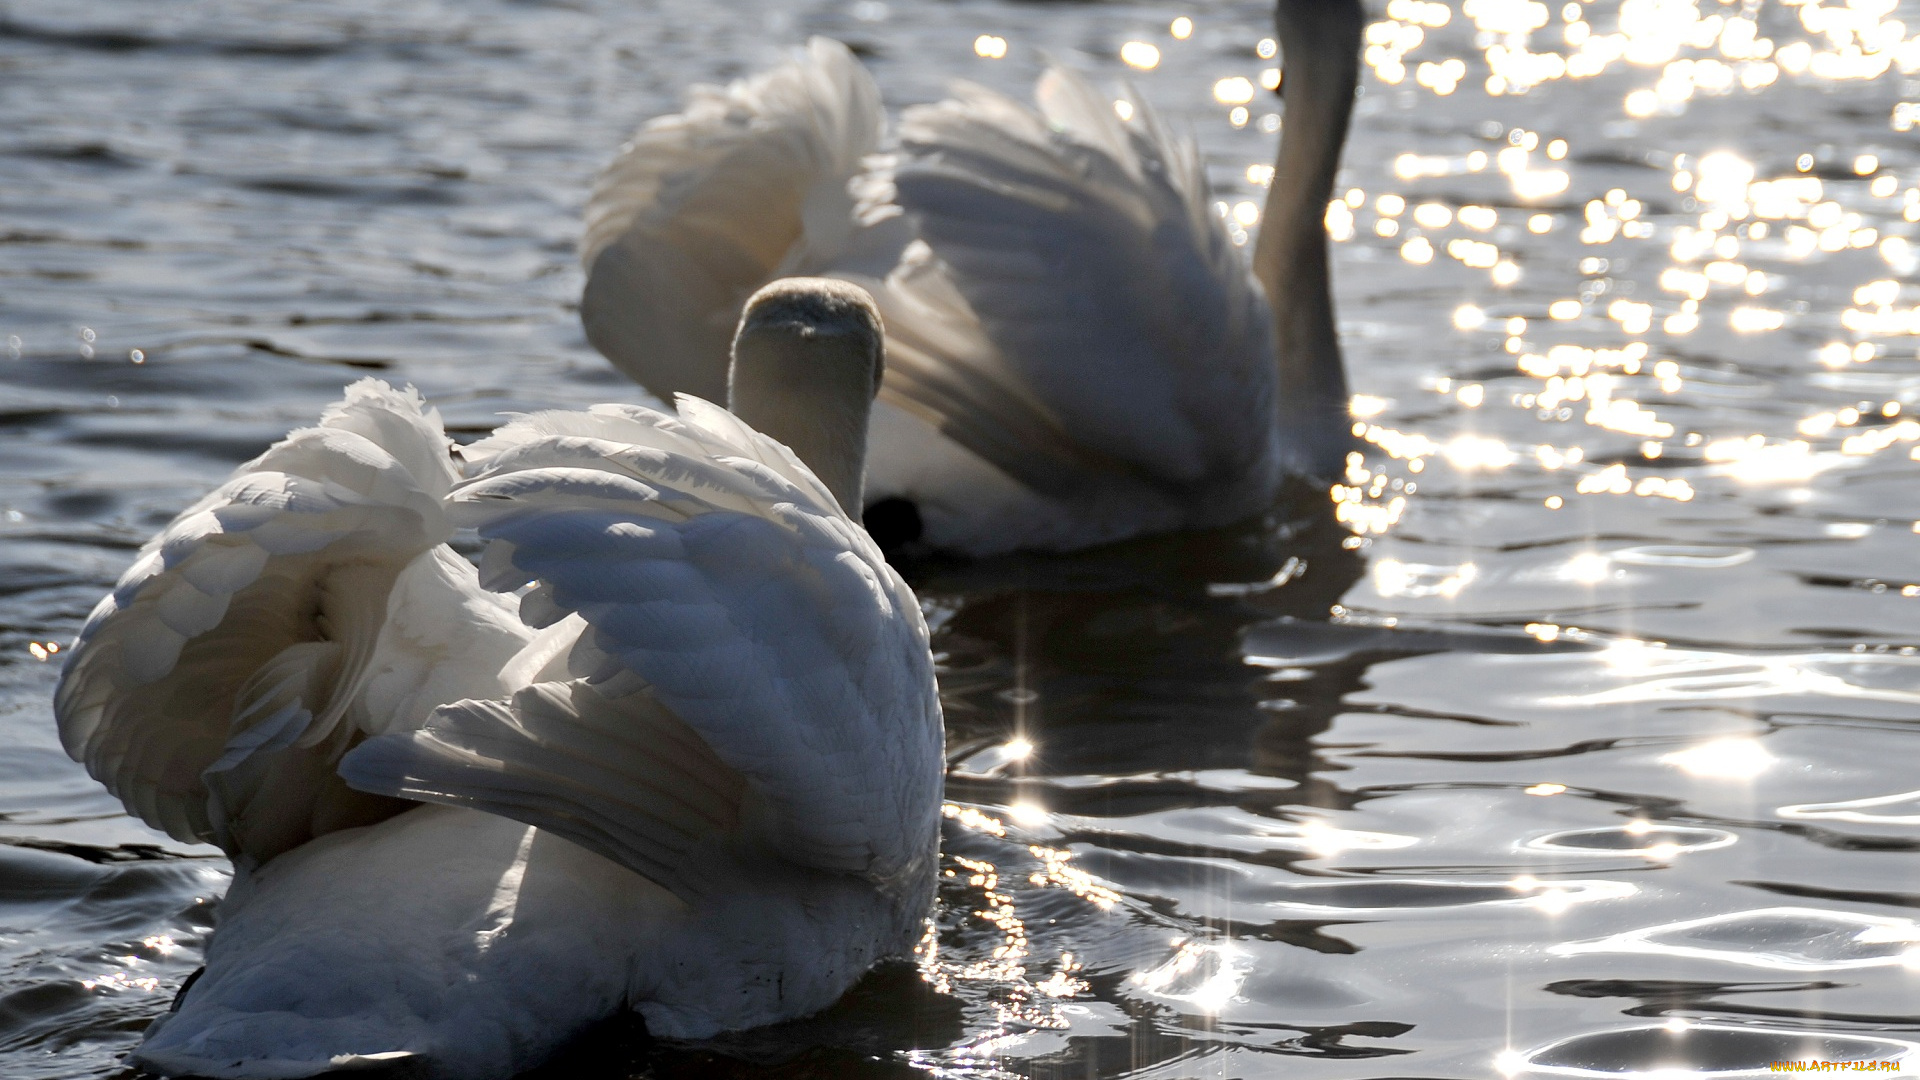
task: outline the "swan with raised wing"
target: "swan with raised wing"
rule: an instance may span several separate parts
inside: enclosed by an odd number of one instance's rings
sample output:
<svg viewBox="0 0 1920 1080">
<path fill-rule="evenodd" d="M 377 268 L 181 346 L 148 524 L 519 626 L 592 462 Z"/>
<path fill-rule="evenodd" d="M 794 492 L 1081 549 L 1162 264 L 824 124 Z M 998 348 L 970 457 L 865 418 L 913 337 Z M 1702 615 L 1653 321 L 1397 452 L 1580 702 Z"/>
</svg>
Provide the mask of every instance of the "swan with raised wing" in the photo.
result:
<svg viewBox="0 0 1920 1080">
<path fill-rule="evenodd" d="M 203 968 L 130 1058 L 137 1067 L 175 1076 L 294 1077 L 393 1063 L 421 1076 L 489 1080 L 528 1069 L 590 1024 L 631 1006 L 655 1035 L 696 1038 L 806 1015 L 830 1004 L 879 958 L 908 952 L 923 932 L 935 876 L 943 736 L 926 627 L 914 596 L 843 507 L 859 507 L 867 412 L 881 375 L 880 319 L 869 297 L 842 281 L 778 281 L 749 300 L 734 343 L 733 412 L 683 397 L 676 415 L 617 405 L 520 417 L 465 452 L 477 471 L 462 481 L 437 418 L 414 393 L 363 380 L 315 426 L 291 434 L 161 531 L 84 626 L 56 696 L 64 745 L 136 815 L 182 840 L 218 843 L 236 867 Z M 444 543 L 459 523 L 475 526 L 485 544 L 479 572 Z"/>
<path fill-rule="evenodd" d="M 977 86 L 959 85 L 952 99 L 904 111 L 893 147 L 883 156 L 880 94 L 845 47 L 816 38 L 797 61 L 725 88 L 696 89 L 685 112 L 649 121 L 600 176 L 589 204 L 581 252 L 588 276 L 580 310 L 589 339 L 617 366 L 658 396 L 713 386 L 725 367 L 724 332 L 737 302 L 765 280 L 788 273 L 828 274 L 864 284 L 879 301 L 887 322 L 888 373 L 872 415 L 867 480 L 870 524 L 884 534 L 910 519 L 932 546 L 978 556 L 1019 548 L 1067 550 L 1143 533 L 1228 524 L 1269 510 L 1288 475 L 1334 476 L 1352 447 L 1345 375 L 1334 325 L 1324 219 L 1349 121 L 1364 17 L 1358 0 L 1278 0 L 1274 13 L 1285 64 L 1285 126 L 1251 267 L 1213 211 L 1198 149 L 1134 99 L 1122 110 L 1067 69 L 1052 66 L 1038 81 L 1036 110 Z"/>
</svg>

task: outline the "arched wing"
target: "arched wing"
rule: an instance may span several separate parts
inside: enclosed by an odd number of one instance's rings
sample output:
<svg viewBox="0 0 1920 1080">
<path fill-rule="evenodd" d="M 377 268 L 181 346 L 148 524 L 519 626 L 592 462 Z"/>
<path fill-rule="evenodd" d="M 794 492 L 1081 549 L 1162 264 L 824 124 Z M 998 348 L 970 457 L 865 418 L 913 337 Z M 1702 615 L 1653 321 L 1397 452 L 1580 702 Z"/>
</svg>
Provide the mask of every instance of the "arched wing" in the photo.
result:
<svg viewBox="0 0 1920 1080">
<path fill-rule="evenodd" d="M 696 87 L 683 112 L 651 120 L 626 144 L 598 178 L 587 211 L 580 257 L 588 275 L 580 312 L 588 337 L 604 356 L 664 401 L 681 392 L 724 400 L 730 339 L 746 296 L 776 276 L 819 271 L 856 241 L 848 183 L 879 144 L 883 115 L 878 89 L 850 51 L 835 41 L 815 37 L 801 56 L 778 68 L 724 88 Z"/>
<path fill-rule="evenodd" d="M 461 701 L 442 709 L 419 731 L 369 740 L 345 756 L 340 772 L 355 787 L 405 799 L 465 806 L 504 816 L 574 839 L 686 897 L 696 894 L 702 882 L 686 871 L 696 851 L 734 836 L 741 828 L 747 793 L 746 779 L 720 759 L 702 738 L 649 694 L 629 686 L 610 688 L 581 678 L 531 684 L 506 699 Z"/>
<path fill-rule="evenodd" d="M 1056 413 L 1009 364 L 953 282 L 949 269 L 918 241 L 904 249 L 900 262 L 884 280 L 842 274 L 867 289 L 879 305 L 887 331 L 885 375 L 879 399 L 916 417 L 1034 491 L 1066 500 L 1085 488 L 1091 475 L 1128 477 L 1135 471 L 1126 463 L 1075 442 Z"/>
<path fill-rule="evenodd" d="M 391 812 L 337 782 L 331 765 L 361 728 L 355 715 L 369 682 L 384 681 L 391 700 L 421 692 L 392 662 L 415 646 L 388 638 L 396 580 L 406 584 L 397 625 L 417 643 L 464 631 L 431 628 L 463 587 L 456 569 L 433 551 L 452 530 L 441 501 L 457 477 L 440 423 L 417 395 L 365 379 L 325 413 L 318 426 L 293 432 L 160 531 L 84 625 L 61 677 L 54 708 L 65 748 L 139 817 L 182 841 L 215 841 L 231 853 L 266 858 L 319 832 Z M 466 640 L 459 650 L 475 657 L 485 650 Z M 507 639 L 480 633 L 501 653 Z M 474 582 L 465 591 L 485 598 Z"/>
<path fill-rule="evenodd" d="M 882 300 L 892 340 L 959 339 L 968 344 L 960 366 L 943 377 L 888 382 L 914 409 L 1013 475 L 1072 453 L 1167 488 L 1243 472 L 1267 450 L 1273 422 L 1275 367 L 1270 321 L 1262 297 L 1209 201 L 1192 141 L 1172 135 L 1142 102 L 1133 102 L 1133 120 L 1121 122 L 1110 101 L 1065 69 L 1053 68 L 1039 82 L 1040 113 L 986 90 L 963 85 L 951 100 L 906 110 L 897 153 L 862 185 L 900 206 L 931 254 L 917 266 L 910 259 L 888 279 Z M 984 413 L 980 401 L 1030 401 L 1039 407 Z M 1060 435 L 1047 437 L 1038 415 L 1049 418 Z"/>
<path fill-rule="evenodd" d="M 887 880 L 910 873 L 930 855 L 940 787 L 941 729 L 926 630 L 914 597 L 863 532 L 788 452 L 706 403 L 683 399 L 677 419 L 635 408 L 530 418 L 495 439 L 486 468 L 451 496 L 456 514 L 475 525 L 489 545 L 481 569 L 486 586 L 504 591 L 533 585 L 521 600 L 527 622 L 548 627 L 576 615 L 582 628 L 567 660 L 571 679 L 538 684 L 507 702 L 468 702 L 440 711 L 419 733 L 370 740 L 346 758 L 342 774 L 365 791 L 471 805 L 555 830 L 678 890 L 687 853 L 715 837 L 746 839 L 800 864 Z"/>
</svg>

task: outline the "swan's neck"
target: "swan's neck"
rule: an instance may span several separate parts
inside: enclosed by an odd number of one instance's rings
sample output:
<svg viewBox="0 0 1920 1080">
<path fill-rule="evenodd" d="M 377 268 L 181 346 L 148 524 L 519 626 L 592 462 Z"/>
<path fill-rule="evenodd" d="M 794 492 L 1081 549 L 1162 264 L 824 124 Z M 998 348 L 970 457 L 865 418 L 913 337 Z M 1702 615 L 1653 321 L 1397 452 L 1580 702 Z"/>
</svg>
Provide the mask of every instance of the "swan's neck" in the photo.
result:
<svg viewBox="0 0 1920 1080">
<path fill-rule="evenodd" d="M 857 520 L 862 506 L 863 479 L 871 390 L 851 379 L 834 377 L 851 365 L 821 364 L 821 370 L 795 377 L 795 366 L 765 353 L 792 353 L 791 344 L 744 337 L 736 346 L 729 408 L 734 414 L 760 432 L 788 446 L 829 489 L 847 514 Z"/>
<path fill-rule="evenodd" d="M 792 450 L 832 493 L 845 513 L 857 521 L 861 513 L 869 411 L 881 377 L 881 331 L 877 310 L 865 292 L 844 283 L 821 279 L 788 279 L 769 285 L 750 299 L 734 342 L 728 407 L 738 418 Z"/>
<path fill-rule="evenodd" d="M 1284 64 L 1284 123 L 1280 148 L 1253 257 L 1254 271 L 1267 293 L 1275 325 L 1283 431 L 1306 468 L 1325 476 L 1338 473 L 1351 442 L 1347 385 L 1334 316 L 1324 215 L 1333 190 L 1357 82 L 1364 14 L 1357 0 L 1278 0 L 1276 18 Z"/>
</svg>

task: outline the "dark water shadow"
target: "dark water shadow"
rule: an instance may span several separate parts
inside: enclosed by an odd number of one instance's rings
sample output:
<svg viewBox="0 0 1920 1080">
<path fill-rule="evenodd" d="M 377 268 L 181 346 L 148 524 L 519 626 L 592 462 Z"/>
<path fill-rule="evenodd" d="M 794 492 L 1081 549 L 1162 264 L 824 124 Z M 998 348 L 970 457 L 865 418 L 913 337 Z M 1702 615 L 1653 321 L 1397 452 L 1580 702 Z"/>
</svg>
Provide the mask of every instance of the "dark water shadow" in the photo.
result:
<svg viewBox="0 0 1920 1080">
<path fill-rule="evenodd" d="M 906 562 L 902 571 L 930 609 L 952 761 L 1020 734 L 1037 747 L 1021 773 L 1026 776 L 1125 775 L 1266 766 L 1253 750 L 1259 732 L 1278 721 L 1304 741 L 1327 725 L 1341 696 L 1358 683 L 1317 686 L 1276 722 L 1261 672 L 1246 663 L 1242 637 L 1253 627 L 1284 617 L 1310 628 L 1327 628 L 1331 608 L 1365 569 L 1322 491 L 1300 491 L 1269 518 L 1229 528 L 1144 538 L 1068 555 L 1020 554 L 968 563 L 940 558 Z M 949 777 L 957 798 L 988 794 L 963 768 Z M 1289 779 L 1305 779 L 1306 757 L 1273 760 Z M 1115 788 L 1089 797 L 1111 801 L 1125 794 Z"/>
<path fill-rule="evenodd" d="M 910 962 L 891 962 L 876 968 L 829 1009 L 812 1017 L 694 1044 L 652 1039 L 638 1015 L 628 1013 L 601 1023 L 541 1068 L 521 1074 L 518 1080 L 572 1080 L 576 1078 L 712 1078 L 753 1077 L 762 1080 L 804 1080 L 844 1077 L 864 1079 L 923 1077 L 925 1073 L 893 1059 L 896 1053 L 922 1048 L 944 1048 L 962 1039 L 965 1029 L 961 1002 L 933 990 Z"/>
</svg>

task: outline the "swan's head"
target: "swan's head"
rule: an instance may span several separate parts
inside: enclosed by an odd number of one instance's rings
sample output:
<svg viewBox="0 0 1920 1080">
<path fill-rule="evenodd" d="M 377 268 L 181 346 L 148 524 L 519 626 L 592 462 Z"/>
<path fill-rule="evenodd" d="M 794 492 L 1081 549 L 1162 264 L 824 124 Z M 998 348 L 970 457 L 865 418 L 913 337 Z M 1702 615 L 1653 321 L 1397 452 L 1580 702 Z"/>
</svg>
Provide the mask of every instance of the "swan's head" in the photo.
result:
<svg viewBox="0 0 1920 1080">
<path fill-rule="evenodd" d="M 764 286 L 747 300 L 734 340 L 728 406 L 742 420 L 792 449 L 857 520 L 860 511 L 868 416 L 884 372 L 883 330 L 878 308 L 865 289 L 840 280 L 820 278 L 786 278 Z"/>
</svg>

